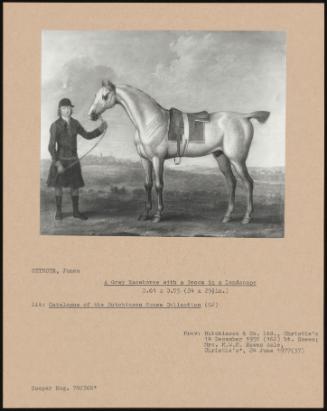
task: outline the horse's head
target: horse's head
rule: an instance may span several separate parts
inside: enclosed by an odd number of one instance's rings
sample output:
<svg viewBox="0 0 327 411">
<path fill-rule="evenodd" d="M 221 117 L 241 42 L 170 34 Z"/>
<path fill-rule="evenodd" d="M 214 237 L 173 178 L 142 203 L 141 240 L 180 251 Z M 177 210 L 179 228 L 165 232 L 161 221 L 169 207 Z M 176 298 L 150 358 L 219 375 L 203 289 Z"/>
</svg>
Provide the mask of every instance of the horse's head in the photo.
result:
<svg viewBox="0 0 327 411">
<path fill-rule="evenodd" d="M 113 84 L 109 80 L 105 81 L 102 81 L 102 86 L 96 94 L 95 99 L 90 109 L 88 114 L 93 121 L 97 120 L 102 113 L 106 110 L 113 107 L 116 102 L 116 89 L 114 84 Z"/>
</svg>

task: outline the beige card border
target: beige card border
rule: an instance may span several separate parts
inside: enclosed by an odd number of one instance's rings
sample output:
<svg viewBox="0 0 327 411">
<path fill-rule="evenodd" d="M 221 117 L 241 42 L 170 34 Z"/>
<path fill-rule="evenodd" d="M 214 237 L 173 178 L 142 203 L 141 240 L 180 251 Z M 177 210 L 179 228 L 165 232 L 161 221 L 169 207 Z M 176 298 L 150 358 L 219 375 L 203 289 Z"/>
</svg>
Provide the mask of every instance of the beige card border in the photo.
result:
<svg viewBox="0 0 327 411">
<path fill-rule="evenodd" d="M 57 295 L 86 298 L 90 295 L 104 297 L 97 284 L 110 275 L 116 279 L 128 276 L 132 279 L 148 278 L 165 279 L 168 275 L 181 279 L 216 278 L 218 272 L 229 278 L 255 278 L 260 280 L 260 293 L 251 297 L 251 305 L 245 295 L 240 295 L 224 308 L 225 317 L 219 320 L 222 327 L 241 327 L 245 322 L 249 327 L 312 328 L 323 334 L 323 215 L 324 156 L 323 35 L 324 21 L 322 4 L 222 4 L 216 3 L 134 4 L 8 3 L 4 5 L 4 293 L 4 399 L 6 407 L 85 406 L 97 407 L 138 406 L 233 406 L 320 407 L 323 401 L 322 376 L 322 342 L 297 364 L 291 359 L 276 363 L 262 371 L 259 359 L 253 360 L 236 376 L 227 371 L 230 365 L 226 359 L 208 361 L 190 344 L 187 349 L 194 363 L 186 362 L 185 341 L 175 337 L 178 329 L 185 327 L 208 326 L 216 320 L 212 315 L 193 317 L 160 316 L 160 323 L 165 333 L 158 329 L 158 316 L 149 313 L 144 321 L 158 331 L 157 337 L 147 333 L 148 341 L 139 330 L 142 324 L 140 317 L 93 318 L 96 335 L 101 335 L 102 326 L 123 327 L 120 334 L 112 337 L 114 347 L 127 336 L 126 330 L 133 330 L 135 341 L 158 345 L 158 358 L 151 352 L 147 360 L 142 345 L 128 351 L 130 360 L 136 355 L 144 360 L 149 374 L 140 372 L 138 385 L 133 378 L 139 371 L 137 362 L 130 361 L 129 368 L 118 362 L 116 349 L 107 352 L 104 346 L 85 336 L 88 331 L 83 322 L 79 323 L 81 336 L 93 345 L 95 374 L 88 370 L 92 377 L 101 379 L 104 387 L 112 387 L 115 394 L 102 391 L 95 396 L 37 397 L 26 388 L 38 379 L 44 382 L 49 376 L 49 369 L 62 376 L 59 366 L 66 363 L 79 364 L 72 346 L 46 357 L 47 351 L 60 347 L 60 336 L 69 333 L 69 323 L 58 318 L 48 321 L 46 314 L 36 315 L 30 309 L 31 300 L 39 298 L 50 299 Z M 285 179 L 285 238 L 275 239 L 67 237 L 41 236 L 39 224 L 40 92 L 41 30 L 258 30 L 287 32 L 286 174 Z M 78 264 L 82 272 L 78 282 L 31 276 L 31 267 L 71 266 Z M 171 348 L 179 371 L 172 386 L 168 377 L 170 369 L 163 359 L 164 349 L 173 342 L 177 344 Z M 106 356 L 116 374 L 114 379 L 101 368 L 101 355 Z M 87 372 L 72 368 L 70 376 L 78 379 Z M 162 378 L 157 378 L 155 364 L 161 366 Z M 213 381 L 219 381 L 220 393 Z M 205 384 L 206 391 L 199 389 L 200 384 Z M 225 367 L 223 374 L 218 371 L 219 367 Z"/>
</svg>

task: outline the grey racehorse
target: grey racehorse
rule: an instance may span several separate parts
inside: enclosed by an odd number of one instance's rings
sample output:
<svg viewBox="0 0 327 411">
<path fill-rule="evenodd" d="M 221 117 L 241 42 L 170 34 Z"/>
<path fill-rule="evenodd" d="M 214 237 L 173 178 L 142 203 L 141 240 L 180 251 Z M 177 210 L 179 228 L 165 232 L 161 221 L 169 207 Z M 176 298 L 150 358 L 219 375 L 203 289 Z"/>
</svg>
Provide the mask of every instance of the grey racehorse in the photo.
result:
<svg viewBox="0 0 327 411">
<path fill-rule="evenodd" d="M 177 153 L 177 142 L 168 140 L 169 120 L 169 110 L 165 109 L 150 96 L 137 88 L 127 85 L 115 85 L 109 81 L 103 81 L 102 86 L 96 94 L 95 99 L 89 111 L 89 115 L 92 120 L 97 120 L 104 111 L 111 108 L 116 104 L 120 104 L 125 110 L 136 129 L 134 140 L 135 145 L 145 171 L 145 183 L 146 197 L 145 210 L 138 218 L 147 219 L 152 218 L 152 221 L 157 222 L 161 220 L 163 209 L 163 172 L 165 160 L 176 157 Z M 234 209 L 236 181 L 233 171 L 237 173 L 245 185 L 247 193 L 247 205 L 245 214 L 241 223 L 245 224 L 250 222 L 253 210 L 253 181 L 247 170 L 246 161 L 254 132 L 251 120 L 255 119 L 261 123 L 266 121 L 270 113 L 266 111 L 257 111 L 250 113 L 222 112 L 210 113 L 208 121 L 204 123 L 204 144 L 198 144 L 190 142 L 182 156 L 189 157 L 198 157 L 212 154 L 217 161 L 220 169 L 226 178 L 229 199 L 227 210 L 223 218 L 224 223 L 229 222 Z M 152 199 L 153 173 L 157 198 L 157 209 L 153 217 L 149 216 L 152 208 Z"/>
</svg>

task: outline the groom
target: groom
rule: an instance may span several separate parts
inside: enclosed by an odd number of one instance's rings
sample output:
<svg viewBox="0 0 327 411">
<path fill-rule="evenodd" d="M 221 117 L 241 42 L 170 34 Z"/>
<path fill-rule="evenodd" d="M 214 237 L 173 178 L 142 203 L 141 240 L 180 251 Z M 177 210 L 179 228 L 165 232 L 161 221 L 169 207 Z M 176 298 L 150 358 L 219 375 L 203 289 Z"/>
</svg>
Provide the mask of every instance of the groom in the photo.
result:
<svg viewBox="0 0 327 411">
<path fill-rule="evenodd" d="M 48 187 L 55 187 L 56 207 L 55 220 L 63 220 L 62 203 L 63 188 L 70 188 L 73 208 L 73 217 L 83 220 L 87 220 L 87 216 L 79 211 L 79 188 L 85 186 L 84 181 L 82 176 L 80 163 L 77 153 L 77 134 L 81 135 L 84 139 L 92 139 L 101 135 L 107 128 L 107 122 L 102 122 L 99 127 L 88 133 L 77 120 L 72 117 L 74 107 L 68 98 L 64 98 L 59 101 L 58 108 L 58 119 L 50 126 L 50 139 L 48 148 L 52 158 L 52 163 L 50 167 L 47 183 Z"/>
</svg>

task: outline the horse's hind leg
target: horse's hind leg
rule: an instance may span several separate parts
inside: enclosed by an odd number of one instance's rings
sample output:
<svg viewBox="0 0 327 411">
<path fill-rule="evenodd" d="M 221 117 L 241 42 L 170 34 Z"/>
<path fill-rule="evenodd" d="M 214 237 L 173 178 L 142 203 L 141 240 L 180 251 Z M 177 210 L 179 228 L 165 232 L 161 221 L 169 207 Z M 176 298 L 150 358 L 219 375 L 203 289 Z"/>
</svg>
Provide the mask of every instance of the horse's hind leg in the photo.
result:
<svg viewBox="0 0 327 411">
<path fill-rule="evenodd" d="M 234 209 L 235 199 L 236 179 L 232 171 L 230 162 L 229 160 L 222 151 L 217 151 L 213 153 L 213 154 L 218 164 L 221 171 L 225 177 L 227 185 L 228 193 L 228 205 L 227 210 L 223 218 L 223 223 L 227 223 L 231 220 L 231 216 Z"/>
<path fill-rule="evenodd" d="M 152 193 L 153 179 L 152 175 L 153 167 L 151 161 L 147 160 L 148 159 L 141 158 L 141 162 L 145 172 L 145 181 L 144 188 L 145 186 L 146 196 L 145 209 L 143 213 L 137 218 L 140 220 L 146 220 L 150 218 L 149 214 L 152 208 Z"/>
<path fill-rule="evenodd" d="M 253 209 L 253 180 L 249 174 L 246 166 L 245 161 L 232 161 L 232 164 L 235 169 L 237 173 L 240 177 L 246 188 L 247 192 L 247 205 L 245 214 L 243 218 L 242 223 L 245 224 L 249 223 L 251 220 Z"/>
</svg>

